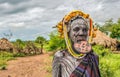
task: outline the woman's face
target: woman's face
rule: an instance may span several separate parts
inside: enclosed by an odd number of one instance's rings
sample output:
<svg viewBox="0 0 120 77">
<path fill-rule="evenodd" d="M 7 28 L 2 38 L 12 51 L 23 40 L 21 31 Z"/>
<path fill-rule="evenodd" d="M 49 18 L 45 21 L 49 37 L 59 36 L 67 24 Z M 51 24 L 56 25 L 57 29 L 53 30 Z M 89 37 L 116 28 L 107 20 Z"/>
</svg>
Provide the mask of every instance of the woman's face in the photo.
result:
<svg viewBox="0 0 120 77">
<path fill-rule="evenodd" d="M 88 29 L 89 31 L 87 23 L 84 19 L 80 18 L 82 19 L 77 19 L 70 23 L 72 24 L 68 26 L 70 26 L 69 34 L 69 38 L 70 38 L 73 50 L 78 53 L 85 53 L 91 50 L 91 47 L 89 46 L 87 38 L 88 38 Z"/>
<path fill-rule="evenodd" d="M 88 27 L 87 22 L 83 19 L 77 19 L 73 21 L 70 26 L 71 27 L 69 33 L 69 37 L 73 43 L 80 43 L 82 41 L 87 41 L 88 33 Z"/>
</svg>

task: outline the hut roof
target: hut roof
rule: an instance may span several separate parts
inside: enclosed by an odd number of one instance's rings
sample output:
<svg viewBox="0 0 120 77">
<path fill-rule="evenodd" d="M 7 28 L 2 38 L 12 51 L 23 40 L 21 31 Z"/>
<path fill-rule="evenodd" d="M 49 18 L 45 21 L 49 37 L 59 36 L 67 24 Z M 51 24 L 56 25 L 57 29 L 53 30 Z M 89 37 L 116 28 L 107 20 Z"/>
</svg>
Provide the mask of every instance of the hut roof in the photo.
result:
<svg viewBox="0 0 120 77">
<path fill-rule="evenodd" d="M 6 39 L 7 38 L 4 38 L 0 39 L 0 50 L 6 50 L 13 49 L 13 44 Z"/>
<path fill-rule="evenodd" d="M 115 39 L 111 38 L 104 33 L 103 33 L 99 30 L 97 30 L 96 32 L 95 30 L 96 36 L 97 37 L 93 38 L 92 44 L 96 44 L 101 45 L 108 48 L 111 48 L 111 50 L 117 50 L 117 45 L 120 44 L 117 39 Z"/>
</svg>

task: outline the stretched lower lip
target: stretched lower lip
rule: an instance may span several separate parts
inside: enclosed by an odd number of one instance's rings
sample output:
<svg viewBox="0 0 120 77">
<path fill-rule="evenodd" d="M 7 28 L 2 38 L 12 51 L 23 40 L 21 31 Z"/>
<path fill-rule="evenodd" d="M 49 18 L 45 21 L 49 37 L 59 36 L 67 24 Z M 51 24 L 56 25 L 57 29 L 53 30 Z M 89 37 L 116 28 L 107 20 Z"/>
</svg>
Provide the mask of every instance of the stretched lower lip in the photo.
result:
<svg viewBox="0 0 120 77">
<path fill-rule="evenodd" d="M 80 40 L 85 39 L 82 37 L 76 39 Z"/>
<path fill-rule="evenodd" d="M 84 41 L 85 39 L 85 37 L 77 37 L 76 40 Z"/>
<path fill-rule="evenodd" d="M 86 41 L 86 39 L 80 38 L 75 40 L 77 41 L 76 42 L 80 43 L 82 41 Z"/>
<path fill-rule="evenodd" d="M 77 40 L 77 42 L 85 41 L 85 39 L 80 39 L 82 40 Z"/>
</svg>

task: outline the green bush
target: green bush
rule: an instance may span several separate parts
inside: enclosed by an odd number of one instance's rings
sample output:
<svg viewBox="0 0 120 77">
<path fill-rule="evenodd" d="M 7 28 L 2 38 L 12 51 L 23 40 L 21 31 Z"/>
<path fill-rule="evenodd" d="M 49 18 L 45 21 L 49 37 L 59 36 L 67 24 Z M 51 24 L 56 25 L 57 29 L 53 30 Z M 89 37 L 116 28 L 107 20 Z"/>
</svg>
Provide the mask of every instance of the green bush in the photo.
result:
<svg viewBox="0 0 120 77">
<path fill-rule="evenodd" d="M 4 66 L 3 64 L 0 68 L 0 70 L 6 70 L 6 63 Z"/>
<path fill-rule="evenodd" d="M 99 66 L 101 74 L 101 77 L 120 77 L 119 72 L 120 74 L 120 54 L 115 54 L 111 53 L 109 49 L 104 48 L 103 46 L 97 45 L 95 46 L 93 46 L 93 50 L 96 52 L 99 57 Z"/>
<path fill-rule="evenodd" d="M 0 69 L 4 70 L 5 68 L 6 70 L 6 64 L 7 66 L 6 62 L 12 59 L 14 59 L 13 54 L 9 52 L 0 51 Z"/>
<path fill-rule="evenodd" d="M 4 52 L 0 51 L 0 60 L 6 60 L 6 61 L 10 60 L 14 58 L 13 55 L 13 53 L 8 52 L 6 52 L 2 51 Z"/>
<path fill-rule="evenodd" d="M 66 47 L 65 40 L 59 37 L 57 32 L 53 32 L 55 33 L 51 32 L 50 36 L 49 34 L 50 39 L 48 43 L 45 47 L 46 50 L 49 51 L 59 50 L 67 48 Z"/>
<path fill-rule="evenodd" d="M 27 41 L 23 41 L 20 39 L 16 39 L 15 43 L 14 41 L 13 44 L 17 50 L 17 51 L 21 52 L 20 51 L 24 49 L 26 42 Z"/>
<path fill-rule="evenodd" d="M 23 53 L 16 53 L 15 52 L 14 57 L 24 57 L 27 56 Z"/>
<path fill-rule="evenodd" d="M 110 54 L 110 50 L 100 45 L 96 45 L 92 47 L 93 49 L 96 53 L 97 55 L 98 53 L 99 57 L 103 57 L 109 54 Z"/>
<path fill-rule="evenodd" d="M 5 67 L 7 65 L 6 62 L 8 61 L 2 60 L 0 58 L 0 69 L 2 69 L 4 65 Z"/>
</svg>

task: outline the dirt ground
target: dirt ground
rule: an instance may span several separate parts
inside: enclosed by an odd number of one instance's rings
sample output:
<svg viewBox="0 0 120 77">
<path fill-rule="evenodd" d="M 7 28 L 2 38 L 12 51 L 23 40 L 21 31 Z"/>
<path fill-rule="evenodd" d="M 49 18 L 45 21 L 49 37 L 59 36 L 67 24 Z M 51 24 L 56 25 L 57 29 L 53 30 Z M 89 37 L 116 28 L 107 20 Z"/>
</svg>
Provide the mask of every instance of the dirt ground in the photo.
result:
<svg viewBox="0 0 120 77">
<path fill-rule="evenodd" d="M 0 70 L 0 77 L 52 77 L 51 72 L 51 67 L 52 57 L 49 56 L 49 54 L 44 54 L 35 56 L 23 57 L 17 58 L 14 60 L 8 61 L 7 65 L 8 64 L 6 68 L 8 69 L 4 70 Z"/>
</svg>

